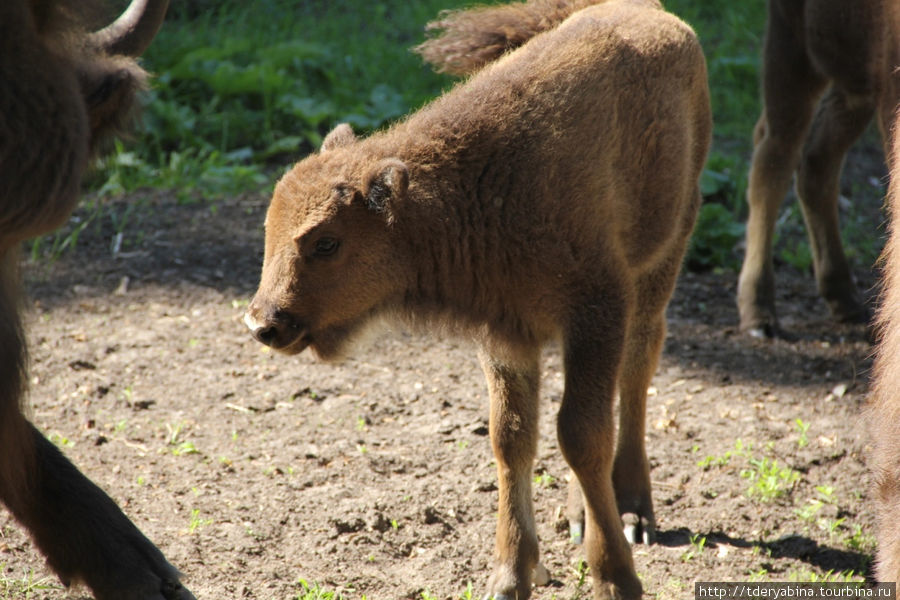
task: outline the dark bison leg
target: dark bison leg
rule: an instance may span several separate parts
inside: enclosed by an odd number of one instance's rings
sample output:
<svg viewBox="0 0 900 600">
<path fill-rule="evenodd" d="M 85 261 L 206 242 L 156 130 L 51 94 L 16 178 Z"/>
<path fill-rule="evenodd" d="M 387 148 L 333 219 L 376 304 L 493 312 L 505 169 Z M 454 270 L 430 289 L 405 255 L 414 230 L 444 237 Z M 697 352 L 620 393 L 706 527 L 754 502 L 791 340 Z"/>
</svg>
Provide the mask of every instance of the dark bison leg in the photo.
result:
<svg viewBox="0 0 900 600">
<path fill-rule="evenodd" d="M 31 533 L 36 544 L 47 557 L 49 563 L 66 585 L 79 580 L 88 585 L 98 600 L 191 600 L 193 595 L 179 583 L 179 572 L 166 561 L 162 554 L 126 517 L 111 498 L 76 469 L 55 446 L 40 434 L 22 415 L 20 404 L 25 388 L 26 349 L 19 317 L 17 276 L 14 267 L 16 252 L 7 252 L 0 267 L 0 499 Z"/>
<path fill-rule="evenodd" d="M 30 531 L 37 545 L 46 555 L 49 563 L 66 585 L 81 580 L 90 587 L 98 599 L 185 600 L 194 598 L 179 582 L 179 573 L 123 513 L 111 498 L 76 469 L 58 449 L 26 421 L 32 436 L 35 454 L 35 470 L 23 495 L 21 488 L 8 495 L 6 485 L 0 486 L 0 494 L 12 512 Z"/>
</svg>

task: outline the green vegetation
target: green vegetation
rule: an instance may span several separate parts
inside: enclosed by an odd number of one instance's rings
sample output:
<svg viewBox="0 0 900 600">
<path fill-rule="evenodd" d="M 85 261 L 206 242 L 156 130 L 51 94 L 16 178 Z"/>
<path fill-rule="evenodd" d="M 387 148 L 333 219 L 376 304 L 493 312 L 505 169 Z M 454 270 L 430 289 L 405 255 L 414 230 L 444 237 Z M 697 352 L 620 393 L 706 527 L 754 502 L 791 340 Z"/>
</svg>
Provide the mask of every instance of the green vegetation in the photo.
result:
<svg viewBox="0 0 900 600">
<path fill-rule="evenodd" d="M 343 0 L 296 3 L 288 0 L 187 0 L 173 5 L 165 26 L 144 57 L 144 65 L 156 76 L 144 101 L 142 125 L 126 143 L 117 143 L 112 154 L 100 162 L 90 181 L 85 206 L 62 231 L 32 242 L 31 257 L 54 259 L 76 244 L 82 230 L 110 218 L 118 233 L 127 226 L 129 213 L 115 214 L 106 199 L 148 187 L 172 190 L 182 202 L 208 201 L 213 209 L 217 200 L 245 192 L 267 192 L 287 166 L 319 146 L 324 134 L 339 122 L 350 122 L 360 134 L 379 129 L 416 109 L 454 84 L 451 78 L 435 74 L 409 49 L 424 39 L 423 25 L 443 10 L 472 4 L 466 0 L 424 0 L 416 3 Z M 760 112 L 758 83 L 765 14 L 764 0 L 733 2 L 726 0 L 664 0 L 665 7 L 695 27 L 707 57 L 715 125 L 713 146 L 701 183 L 704 201 L 685 264 L 692 270 L 737 270 L 746 214 L 745 196 L 753 126 Z M 871 212 L 878 209 L 883 191 L 878 185 L 853 181 L 853 203 L 843 212 L 847 256 L 861 264 L 872 264 L 882 248 L 880 231 L 873 231 Z M 811 256 L 797 205 L 789 203 L 776 234 L 776 259 L 802 271 L 810 270 Z M 141 202 L 140 196 L 128 199 L 130 208 Z M 868 211 L 861 209 L 859 199 L 867 200 Z"/>
<path fill-rule="evenodd" d="M 196 0 L 174 5 L 165 26 L 143 60 L 156 78 L 144 104 L 143 127 L 133 142 L 116 150 L 101 166 L 95 184 L 100 195 L 126 192 L 146 186 L 177 189 L 182 200 L 212 199 L 270 185 L 284 167 L 319 146 L 323 135 L 338 122 L 347 121 L 363 134 L 402 117 L 436 95 L 452 82 L 431 72 L 408 48 L 423 39 L 423 24 L 453 2 L 440 0 L 412 3 L 369 3 L 349 1 L 295 3 L 284 0 L 225 1 L 213 4 Z"/>
<path fill-rule="evenodd" d="M 764 502 L 770 502 L 788 494 L 794 487 L 801 477 L 800 473 L 787 466 L 780 465 L 777 459 L 770 456 L 760 456 L 753 453 L 753 444 L 737 439 L 733 448 L 720 456 L 707 456 L 696 464 L 706 471 L 712 467 L 723 467 L 731 464 L 733 459 L 741 459 L 743 467 L 739 471 L 740 477 L 747 480 L 750 484 L 746 491 L 747 497 L 756 498 Z M 767 454 L 772 455 L 774 443 L 767 443 L 762 450 Z"/>
<path fill-rule="evenodd" d="M 34 571 L 30 569 L 23 572 L 21 577 L 10 577 L 10 572 L 5 563 L 0 563 L 0 600 L 25 600 L 41 598 L 49 591 L 59 591 L 63 590 L 54 577 L 44 577 L 36 578 Z"/>
<path fill-rule="evenodd" d="M 681 559 L 684 562 L 688 562 L 703 552 L 707 542 L 707 538 L 698 534 L 693 534 L 689 536 L 690 548 L 682 554 Z"/>
<path fill-rule="evenodd" d="M 720 455 L 708 455 L 696 464 L 705 471 L 715 470 L 750 482 L 744 495 L 757 502 L 778 502 L 781 506 L 791 507 L 795 520 L 783 525 L 796 534 L 859 555 L 853 570 L 840 573 L 807 571 L 789 574 L 787 581 L 825 581 L 830 582 L 859 581 L 868 570 L 876 548 L 875 536 L 864 531 L 861 524 L 852 522 L 855 515 L 848 506 L 848 496 L 859 501 L 859 492 L 853 489 L 843 493 L 832 485 L 816 483 L 810 480 L 812 472 L 802 473 L 779 462 L 775 441 L 770 441 L 754 449 L 754 444 L 738 439 L 732 448 Z M 808 432 L 811 425 L 798 418 L 793 422 L 800 435 L 799 441 L 790 443 L 786 450 L 789 454 L 809 444 Z M 706 540 L 699 533 L 690 536 L 690 546 L 681 557 L 685 562 L 700 554 Z M 770 557 L 773 549 L 773 543 L 759 541 L 752 551 Z M 762 570 L 749 574 L 754 581 L 767 579 L 769 569 L 764 562 Z M 783 574 L 779 574 L 777 580 L 785 580 Z M 708 497 L 717 495 L 713 491 Z"/>
<path fill-rule="evenodd" d="M 191 534 L 203 527 L 209 525 L 213 523 L 213 519 L 204 519 L 200 518 L 200 509 L 192 509 L 188 529 L 188 533 Z"/>
</svg>

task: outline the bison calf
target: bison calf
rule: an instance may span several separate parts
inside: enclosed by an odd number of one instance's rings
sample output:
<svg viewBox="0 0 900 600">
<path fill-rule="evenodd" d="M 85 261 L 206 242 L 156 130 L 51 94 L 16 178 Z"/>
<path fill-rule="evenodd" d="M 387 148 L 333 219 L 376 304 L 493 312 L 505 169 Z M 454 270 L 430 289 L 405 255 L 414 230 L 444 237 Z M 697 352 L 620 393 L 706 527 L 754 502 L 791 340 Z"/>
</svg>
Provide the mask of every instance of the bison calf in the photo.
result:
<svg viewBox="0 0 900 600">
<path fill-rule="evenodd" d="M 265 253 L 260 286 L 244 318 L 256 339 L 290 355 L 310 348 L 323 359 L 337 359 L 365 324 L 381 316 L 456 332 L 476 339 L 490 394 L 490 435 L 498 467 L 499 507 L 495 566 L 488 593 L 498 598 L 528 598 L 538 553 L 531 499 L 531 473 L 536 449 L 540 350 L 544 343 L 559 339 L 564 350 L 565 391 L 558 417 L 558 441 L 583 490 L 587 522 L 585 544 L 597 598 L 640 598 L 641 590 L 619 513 L 636 515 L 649 535 L 654 526 L 648 463 L 644 445 L 646 392 L 663 344 L 667 306 L 700 202 L 698 180 L 708 148 L 711 123 L 704 57 L 693 31 L 653 0 L 616 0 L 574 3 L 543 0 L 458 14 L 442 22 L 453 40 L 434 54 L 456 62 L 480 49 L 483 40 L 517 35 L 525 45 L 490 63 L 465 82 L 402 122 L 364 140 L 342 124 L 327 136 L 320 152 L 301 161 L 278 183 L 266 217 Z M 616 444 L 613 407 L 616 390 L 620 395 L 619 436 Z M 501 40 L 494 54 L 511 45 Z"/>
<path fill-rule="evenodd" d="M 20 315 L 20 288 L 17 247 L 22 240 L 47 232 L 65 221 L 77 202 L 82 173 L 104 139 L 125 123 L 146 75 L 131 57 L 142 53 L 162 23 L 169 0 L 136 0 L 118 20 L 100 32 L 88 33 L 84 30 L 85 15 L 95 4 L 87 0 L 0 0 L 0 499 L 27 529 L 65 585 L 77 580 L 87 584 L 99 600 L 183 600 L 194 597 L 179 584 L 179 574 L 101 489 L 92 483 L 25 419 L 21 411 L 26 384 L 26 350 Z"/>
</svg>

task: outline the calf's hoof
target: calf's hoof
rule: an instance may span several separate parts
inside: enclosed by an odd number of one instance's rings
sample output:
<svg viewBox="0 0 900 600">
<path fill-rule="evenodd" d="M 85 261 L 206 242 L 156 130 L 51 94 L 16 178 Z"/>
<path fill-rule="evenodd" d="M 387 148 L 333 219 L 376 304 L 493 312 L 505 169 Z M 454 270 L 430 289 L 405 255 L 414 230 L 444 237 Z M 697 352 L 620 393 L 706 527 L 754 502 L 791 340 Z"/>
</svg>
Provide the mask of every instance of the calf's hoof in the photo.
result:
<svg viewBox="0 0 900 600">
<path fill-rule="evenodd" d="M 549 572 L 541 563 L 537 563 L 531 574 L 531 581 L 518 581 L 508 568 L 500 567 L 496 570 L 489 581 L 488 592 L 481 600 L 524 600 L 530 597 L 532 583 L 536 586 L 547 586 L 551 580 Z"/>
<path fill-rule="evenodd" d="M 619 585 L 609 582 L 600 582 L 595 584 L 594 589 L 594 600 L 641 600 L 643 594 L 641 584 L 638 582 L 625 585 Z"/>
<path fill-rule="evenodd" d="M 630 513 L 622 513 L 623 531 L 627 541 L 631 544 L 638 544 L 642 543 L 646 545 L 654 544 L 656 540 L 655 522 L 652 516 L 648 517 L 628 512 Z"/>
</svg>

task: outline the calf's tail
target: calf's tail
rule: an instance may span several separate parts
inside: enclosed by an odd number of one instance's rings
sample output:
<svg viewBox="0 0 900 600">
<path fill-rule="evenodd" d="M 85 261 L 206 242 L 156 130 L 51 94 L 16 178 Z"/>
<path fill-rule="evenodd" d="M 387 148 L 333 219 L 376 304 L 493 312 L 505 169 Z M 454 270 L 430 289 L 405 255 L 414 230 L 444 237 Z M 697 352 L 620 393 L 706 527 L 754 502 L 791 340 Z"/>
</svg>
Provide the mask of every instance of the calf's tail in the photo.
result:
<svg viewBox="0 0 900 600">
<path fill-rule="evenodd" d="M 457 75 L 469 75 L 505 53 L 520 46 L 538 34 L 553 29 L 569 16 L 581 9 L 608 0 L 530 0 L 495 6 L 479 6 L 468 9 L 443 11 L 437 19 L 426 25 L 426 31 L 432 37 L 413 49 L 418 53 L 439 72 Z"/>
</svg>

